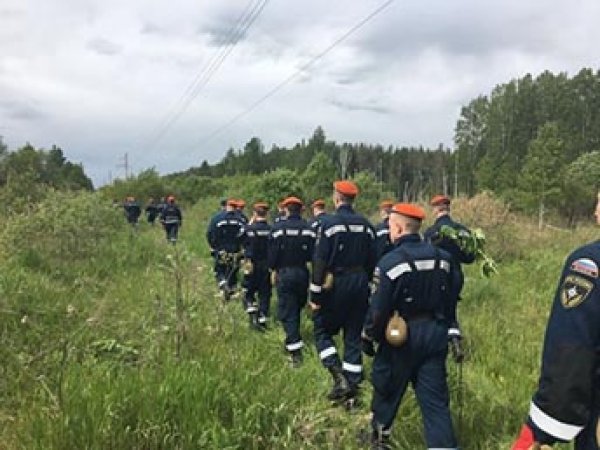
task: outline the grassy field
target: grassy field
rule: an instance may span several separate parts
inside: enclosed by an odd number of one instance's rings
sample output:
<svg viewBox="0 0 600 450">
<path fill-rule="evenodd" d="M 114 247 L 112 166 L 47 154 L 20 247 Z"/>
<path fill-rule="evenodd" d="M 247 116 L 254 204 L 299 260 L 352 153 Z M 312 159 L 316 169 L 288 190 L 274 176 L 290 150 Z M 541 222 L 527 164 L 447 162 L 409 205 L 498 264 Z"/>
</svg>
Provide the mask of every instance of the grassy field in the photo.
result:
<svg viewBox="0 0 600 450">
<path fill-rule="evenodd" d="M 0 236 L 0 337 L 0 449 L 357 449 L 356 432 L 369 423 L 370 383 L 364 383 L 364 409 L 351 415 L 324 400 L 330 384 L 329 376 L 320 365 L 313 343 L 311 322 L 304 316 L 303 336 L 309 344 L 303 367 L 297 370 L 289 369 L 283 349 L 283 330 L 273 322 L 265 335 L 250 331 L 239 300 L 223 305 L 217 296 L 204 237 L 206 223 L 217 201 L 204 200 L 185 212 L 185 223 L 176 249 L 166 243 L 161 229 L 142 224 L 137 234 L 125 227 L 120 212 L 101 204 L 93 194 L 52 198 L 39 209 L 7 220 Z M 448 362 L 453 408 L 462 449 L 507 449 L 524 419 L 537 378 L 542 335 L 561 265 L 568 252 L 598 234 L 591 227 L 572 232 L 546 230 L 542 233 L 512 223 L 488 230 L 492 252 L 500 256 L 500 274 L 491 280 L 480 278 L 477 267 L 469 267 L 460 314 L 469 352 L 460 389 L 456 364 Z M 398 449 L 424 449 L 420 413 L 410 392 L 396 419 L 393 436 Z"/>
</svg>

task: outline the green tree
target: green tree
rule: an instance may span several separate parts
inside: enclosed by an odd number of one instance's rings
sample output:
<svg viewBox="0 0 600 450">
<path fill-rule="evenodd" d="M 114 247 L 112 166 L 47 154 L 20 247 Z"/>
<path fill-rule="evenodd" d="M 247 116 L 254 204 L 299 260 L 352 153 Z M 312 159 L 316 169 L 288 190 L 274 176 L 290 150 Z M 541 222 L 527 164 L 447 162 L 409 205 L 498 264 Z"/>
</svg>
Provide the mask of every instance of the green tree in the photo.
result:
<svg viewBox="0 0 600 450">
<path fill-rule="evenodd" d="M 303 191 L 306 197 L 306 201 L 312 201 L 318 198 L 330 194 L 332 189 L 332 184 L 335 180 L 337 176 L 335 165 L 325 153 L 319 151 L 313 158 L 301 176 Z"/>
<path fill-rule="evenodd" d="M 576 216 L 585 216 L 589 215 L 589 211 L 593 208 L 593 204 L 596 200 L 596 196 L 600 189 L 600 151 L 594 151 L 582 155 L 566 167 L 564 178 L 564 184 L 565 200 L 563 208 L 568 212 L 568 218 L 572 225 Z"/>
<path fill-rule="evenodd" d="M 530 144 L 523 168 L 518 180 L 526 206 L 536 205 L 539 213 L 539 225 L 542 226 L 546 207 L 559 206 L 560 200 L 562 178 L 561 174 L 564 164 L 564 141 L 559 137 L 558 124 L 551 122 L 543 125 L 538 131 L 538 135 Z"/>
</svg>

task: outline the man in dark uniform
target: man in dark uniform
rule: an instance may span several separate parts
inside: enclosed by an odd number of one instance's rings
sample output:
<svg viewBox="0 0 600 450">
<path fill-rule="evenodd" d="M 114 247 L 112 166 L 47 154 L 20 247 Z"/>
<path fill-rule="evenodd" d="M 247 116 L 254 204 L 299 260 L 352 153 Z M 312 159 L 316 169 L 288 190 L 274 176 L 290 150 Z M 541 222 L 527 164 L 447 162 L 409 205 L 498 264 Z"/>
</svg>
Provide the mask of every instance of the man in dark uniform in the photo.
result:
<svg viewBox="0 0 600 450">
<path fill-rule="evenodd" d="M 245 302 L 246 311 L 249 315 L 251 326 L 261 330 L 266 329 L 266 323 L 270 308 L 271 293 L 272 289 L 268 264 L 268 245 L 272 227 L 267 223 L 268 203 L 258 202 L 254 204 L 254 216 L 251 224 L 244 227 L 244 239 L 245 255 L 244 272 Z M 258 294 L 258 305 L 256 300 Z"/>
<path fill-rule="evenodd" d="M 166 198 L 166 205 L 160 215 L 160 221 L 162 224 L 166 233 L 167 240 L 174 245 L 176 244 L 179 230 L 182 226 L 182 216 L 181 211 L 175 201 L 175 197 L 171 195 Z"/>
<path fill-rule="evenodd" d="M 470 264 L 474 262 L 475 256 L 462 250 L 455 241 L 450 238 L 441 236 L 440 231 L 443 226 L 447 226 L 456 230 L 460 233 L 470 234 L 470 231 L 463 225 L 453 220 L 450 216 L 450 198 L 444 195 L 436 195 L 431 199 L 430 204 L 436 219 L 433 225 L 426 230 L 424 234 L 424 239 L 440 248 L 445 250 L 451 254 L 459 270 L 460 276 L 460 281 L 457 301 L 460 301 L 460 295 L 464 282 L 464 276 L 462 271 L 461 264 Z M 460 345 L 461 333 L 457 319 L 449 328 L 449 338 L 453 344 L 454 357 L 459 363 L 463 357 Z"/>
<path fill-rule="evenodd" d="M 288 197 L 281 204 L 286 210 L 287 218 L 273 225 L 269 247 L 268 263 L 271 270 L 275 272 L 277 294 L 278 298 L 278 318 L 282 323 L 286 335 L 285 348 L 289 353 L 291 362 L 294 367 L 298 367 L 302 361 L 302 349 L 304 345 L 300 332 L 300 314 L 307 301 L 307 291 L 309 283 L 309 272 L 306 264 L 311 261 L 314 248 L 315 233 L 301 216 L 303 202 L 295 197 Z"/>
<path fill-rule="evenodd" d="M 128 196 L 123 206 L 124 208 L 126 218 L 129 224 L 136 228 L 138 224 L 138 220 L 141 213 L 141 209 L 139 204 L 133 196 Z"/>
<path fill-rule="evenodd" d="M 239 267 L 240 254 L 242 238 L 242 230 L 243 224 L 236 209 L 236 204 L 235 200 L 228 200 L 226 207 L 226 211 L 218 213 L 211 220 L 207 232 L 207 240 L 211 250 L 211 254 L 215 260 L 214 272 L 218 283 L 218 287 L 222 292 L 224 299 L 228 302 L 237 283 L 237 274 Z"/>
<path fill-rule="evenodd" d="M 375 226 L 376 244 L 376 258 L 378 262 L 383 255 L 392 249 L 392 244 L 389 237 L 389 228 L 388 224 L 390 211 L 393 205 L 392 200 L 385 200 L 380 203 L 380 216 L 382 221 Z"/>
<path fill-rule="evenodd" d="M 332 390 L 328 395 L 329 400 L 345 402 L 348 408 L 353 408 L 356 404 L 359 385 L 363 378 L 361 343 L 360 335 L 368 303 L 369 285 L 375 263 L 374 231 L 368 220 L 354 211 L 352 204 L 358 192 L 357 186 L 349 181 L 339 181 L 334 183 L 333 201 L 337 212 L 323 217 L 313 260 L 313 274 L 310 288 L 316 346 L 322 363 L 329 371 L 334 381 Z M 332 337 L 343 330 L 344 352 L 343 363 L 340 359 Z"/>
<path fill-rule="evenodd" d="M 325 201 L 321 199 L 318 199 L 313 202 L 311 206 L 312 210 L 312 214 L 313 216 L 309 223 L 309 224 L 316 233 L 320 227 L 322 217 L 326 214 L 325 205 Z"/>
<path fill-rule="evenodd" d="M 145 211 L 148 223 L 153 226 L 157 217 L 159 216 L 158 206 L 154 198 L 150 198 L 148 203 L 146 207 L 145 206 Z"/>
<path fill-rule="evenodd" d="M 276 214 L 273 220 L 273 223 L 277 223 L 282 220 L 285 220 L 286 216 L 286 212 L 285 209 L 282 204 L 282 201 L 278 203 L 278 209 Z"/>
<path fill-rule="evenodd" d="M 242 199 L 236 199 L 235 201 L 236 211 L 237 211 L 240 218 L 244 224 L 247 224 L 249 221 L 248 217 L 245 215 L 244 211 L 246 204 L 246 202 Z"/>
<path fill-rule="evenodd" d="M 373 397 L 372 404 L 372 449 L 388 449 L 391 426 L 409 382 L 413 385 L 423 418 L 427 447 L 431 449 L 456 449 L 457 445 L 450 414 L 448 388 L 446 378 L 447 335 L 449 324 L 446 317 L 452 316 L 456 305 L 456 291 L 459 280 L 458 268 L 451 255 L 447 252 L 421 240 L 419 229 L 425 214 L 420 207 L 405 203 L 393 205 L 389 222 L 390 237 L 395 247 L 378 262 L 374 277 L 375 288 L 363 330 L 363 347 L 366 354 L 374 356 L 373 342 L 379 343 L 372 370 Z M 394 331 L 385 332 L 391 317 L 396 313 L 401 317 L 408 330 L 404 329 L 404 340 L 394 342 Z"/>
<path fill-rule="evenodd" d="M 600 258 L 600 240 L 579 248 L 569 255 L 563 268 L 546 329 L 539 386 L 531 402 L 528 419 L 512 449 L 523 450 L 546 448 L 558 442 L 567 442 L 575 440 L 575 450 L 598 450 L 600 446 L 600 332 L 600 280 L 599 276 Z M 600 226 L 600 193 L 595 212 L 596 221 Z"/>
</svg>

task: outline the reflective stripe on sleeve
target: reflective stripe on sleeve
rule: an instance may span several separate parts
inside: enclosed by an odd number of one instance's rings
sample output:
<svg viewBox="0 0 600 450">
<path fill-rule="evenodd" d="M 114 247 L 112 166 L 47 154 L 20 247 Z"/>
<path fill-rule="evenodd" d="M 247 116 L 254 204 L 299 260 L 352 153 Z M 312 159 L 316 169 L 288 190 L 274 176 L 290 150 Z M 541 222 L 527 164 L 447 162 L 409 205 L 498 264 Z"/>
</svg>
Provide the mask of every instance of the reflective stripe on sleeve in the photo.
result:
<svg viewBox="0 0 600 450">
<path fill-rule="evenodd" d="M 535 425 L 545 432 L 559 439 L 566 441 L 571 441 L 580 433 L 584 426 L 580 426 L 564 423 L 554 418 L 545 413 L 532 402 L 529 413 L 531 419 Z"/>
<path fill-rule="evenodd" d="M 277 238 L 283 235 L 284 233 L 284 231 L 282 230 L 278 230 L 274 232 L 273 231 L 272 236 L 273 238 Z"/>
<path fill-rule="evenodd" d="M 344 225 L 336 225 L 324 231 L 325 236 L 328 237 L 328 238 L 337 233 L 343 232 L 347 232 L 346 226 Z"/>
</svg>

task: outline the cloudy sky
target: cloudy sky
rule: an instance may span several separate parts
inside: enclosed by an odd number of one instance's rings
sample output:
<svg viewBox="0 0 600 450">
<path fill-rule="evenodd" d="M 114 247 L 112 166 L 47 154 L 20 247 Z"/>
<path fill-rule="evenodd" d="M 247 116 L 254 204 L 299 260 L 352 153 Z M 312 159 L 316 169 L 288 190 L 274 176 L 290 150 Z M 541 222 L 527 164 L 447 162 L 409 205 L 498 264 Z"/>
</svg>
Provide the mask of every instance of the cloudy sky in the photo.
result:
<svg viewBox="0 0 600 450">
<path fill-rule="evenodd" d="M 231 31 L 245 11 L 260 7 L 265 0 L 0 0 L 0 134 L 12 150 L 28 141 L 37 147 L 61 146 L 69 159 L 82 163 L 97 185 L 124 173 L 117 166 L 127 151 L 134 172 L 155 166 L 162 174 L 200 164 L 203 159 L 216 163 L 229 147 L 240 148 L 253 136 L 260 136 L 267 149 L 273 144 L 290 145 L 311 134 L 317 125 L 323 126 L 329 139 L 399 145 L 452 146 L 453 129 L 461 106 L 480 93 L 487 93 L 497 84 L 528 73 L 537 74 L 546 69 L 574 74 L 582 67 L 598 68 L 600 2 L 596 0 L 397 0 L 308 69 L 306 65 L 386 0 L 269 0 L 251 27 L 231 44 Z M 293 74 L 299 75 L 249 113 L 231 121 Z M 208 66 L 221 58 L 221 63 L 207 80 Z"/>
</svg>

